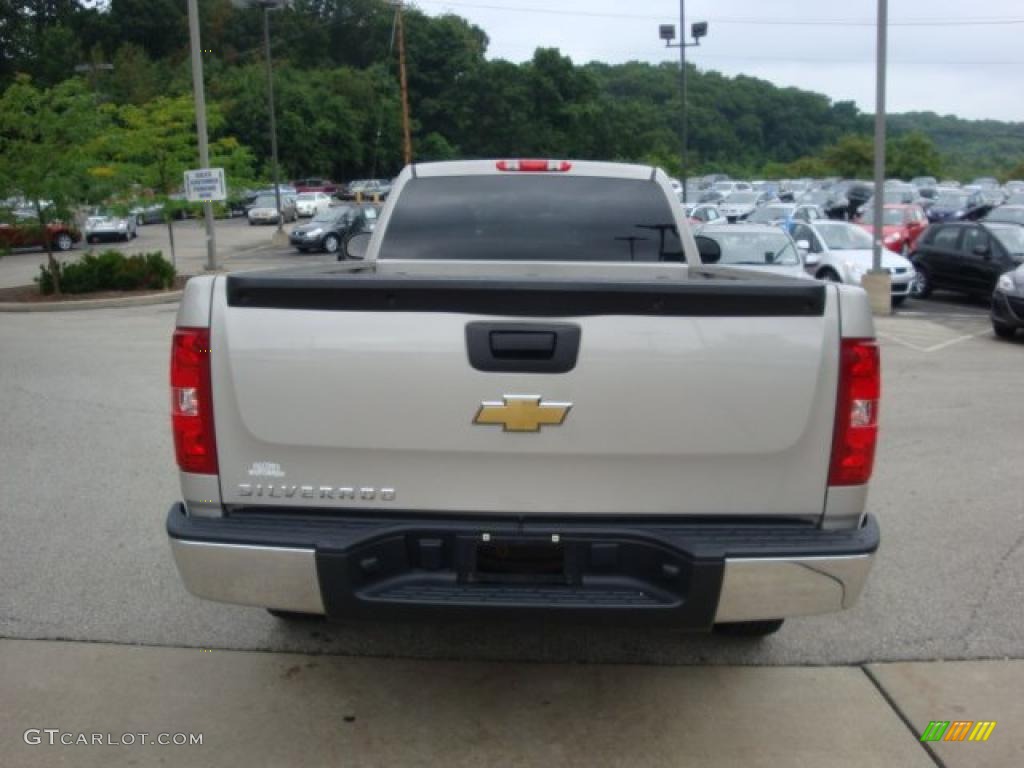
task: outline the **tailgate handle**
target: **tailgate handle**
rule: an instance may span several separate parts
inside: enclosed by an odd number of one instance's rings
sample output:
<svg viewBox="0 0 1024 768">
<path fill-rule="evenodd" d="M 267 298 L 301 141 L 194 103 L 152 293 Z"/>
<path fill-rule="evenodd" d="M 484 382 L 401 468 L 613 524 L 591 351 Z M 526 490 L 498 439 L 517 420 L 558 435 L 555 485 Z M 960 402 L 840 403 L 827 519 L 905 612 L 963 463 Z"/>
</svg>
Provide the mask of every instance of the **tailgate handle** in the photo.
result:
<svg viewBox="0 0 1024 768">
<path fill-rule="evenodd" d="M 492 372 L 563 373 L 575 368 L 579 349 L 581 332 L 579 326 L 568 323 L 507 323 L 473 322 L 466 325 L 467 350 L 470 364 L 477 370 Z"/>
<path fill-rule="evenodd" d="M 516 359 L 550 359 L 555 352 L 557 334 L 552 331 L 530 331 L 526 332 L 512 331 L 490 331 L 490 344 L 492 355 L 497 358 Z"/>
</svg>

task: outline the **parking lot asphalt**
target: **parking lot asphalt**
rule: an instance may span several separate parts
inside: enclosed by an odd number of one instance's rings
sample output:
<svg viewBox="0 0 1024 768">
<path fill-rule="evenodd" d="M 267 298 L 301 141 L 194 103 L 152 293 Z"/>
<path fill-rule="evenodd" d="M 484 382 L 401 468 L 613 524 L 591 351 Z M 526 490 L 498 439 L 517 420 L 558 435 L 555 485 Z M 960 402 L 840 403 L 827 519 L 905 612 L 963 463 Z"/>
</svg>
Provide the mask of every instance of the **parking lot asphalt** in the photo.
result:
<svg viewBox="0 0 1024 768">
<path fill-rule="evenodd" d="M 838 664 L 898 660 L 1024 657 L 1024 521 L 1020 464 L 1024 409 L 1019 407 L 1024 337 L 1008 343 L 992 336 L 984 307 L 947 297 L 943 301 L 909 302 L 901 314 L 878 320 L 884 361 L 883 428 L 868 507 L 882 522 L 882 547 L 859 605 L 843 614 L 789 620 L 780 633 L 762 642 L 609 626 L 578 628 L 539 624 L 284 624 L 258 609 L 205 603 L 184 592 L 171 560 L 163 528 L 166 509 L 179 495 L 167 417 L 167 360 L 174 305 L 35 315 L 0 315 L 0 457 L 4 534 L 0 539 L 0 637 L 53 638 L 190 647 L 456 659 L 555 660 L 681 664 Z"/>
<path fill-rule="evenodd" d="M 243 218 L 215 220 L 215 237 L 220 267 L 229 270 L 267 268 L 287 265 L 299 260 L 304 263 L 330 258 L 322 254 L 301 254 L 290 248 L 276 248 L 270 243 L 276 226 L 251 226 Z M 73 261 L 90 251 L 117 250 L 126 254 L 145 253 L 160 250 L 167 259 L 171 261 L 170 238 L 166 225 L 153 224 L 138 227 L 138 238 L 127 242 L 80 243 L 70 251 L 56 254 L 60 261 Z M 207 254 L 205 227 L 201 219 L 174 222 L 176 264 L 179 274 L 190 275 L 201 274 L 206 266 Z M 37 249 L 20 249 L 0 258 L 0 288 L 31 284 L 48 257 L 44 251 Z M 289 232 L 296 224 L 284 224 L 285 231 Z M 309 219 L 300 219 L 298 223 L 303 223 Z"/>
</svg>

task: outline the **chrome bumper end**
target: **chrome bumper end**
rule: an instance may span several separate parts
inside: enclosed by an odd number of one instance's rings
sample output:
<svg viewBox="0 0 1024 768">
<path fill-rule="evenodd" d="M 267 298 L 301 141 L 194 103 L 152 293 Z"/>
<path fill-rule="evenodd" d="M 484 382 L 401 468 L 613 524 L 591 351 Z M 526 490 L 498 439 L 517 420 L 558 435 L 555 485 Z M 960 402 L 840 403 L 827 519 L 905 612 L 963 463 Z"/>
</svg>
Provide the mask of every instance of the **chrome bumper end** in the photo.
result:
<svg viewBox="0 0 1024 768">
<path fill-rule="evenodd" d="M 170 543 L 175 562 L 186 589 L 195 596 L 215 601 L 315 614 L 324 614 L 314 549 L 275 547 L 199 542 L 171 538 Z"/>
<path fill-rule="evenodd" d="M 858 598 L 873 563 L 874 552 L 866 554 L 828 557 L 726 559 L 721 591 L 715 619 L 716 623 L 774 619 L 834 612 L 851 607 Z"/>
</svg>

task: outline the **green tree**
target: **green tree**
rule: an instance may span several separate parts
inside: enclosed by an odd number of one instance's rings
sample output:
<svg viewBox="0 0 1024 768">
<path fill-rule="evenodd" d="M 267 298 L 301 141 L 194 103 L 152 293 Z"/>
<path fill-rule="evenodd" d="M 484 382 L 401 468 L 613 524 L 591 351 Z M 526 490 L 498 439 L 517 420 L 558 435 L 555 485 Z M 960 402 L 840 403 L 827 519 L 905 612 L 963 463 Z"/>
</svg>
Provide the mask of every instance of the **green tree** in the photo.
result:
<svg viewBox="0 0 1024 768">
<path fill-rule="evenodd" d="M 34 206 L 39 226 L 43 231 L 55 217 L 69 217 L 72 205 L 82 199 L 83 191 L 96 183 L 89 171 L 97 166 L 96 139 L 107 125 L 107 112 L 99 109 L 81 81 L 72 79 L 48 89 L 35 87 L 28 76 L 22 75 L 0 95 L 0 197 L 22 196 Z M 59 268 L 49 238 L 45 237 L 49 272 L 53 275 L 56 293 L 60 293 Z"/>
<path fill-rule="evenodd" d="M 837 143 L 826 148 L 822 154 L 823 161 L 838 175 L 849 178 L 864 178 L 872 175 L 873 161 L 873 147 L 871 139 L 866 136 L 849 134 L 840 138 Z"/>
<path fill-rule="evenodd" d="M 198 166 L 198 154 L 194 107 L 190 94 L 173 97 L 160 97 L 140 105 L 127 104 L 117 110 L 115 126 L 99 142 L 102 157 L 116 169 L 116 175 L 122 186 L 139 185 L 153 192 L 164 205 L 164 215 L 168 230 L 173 261 L 176 261 L 173 225 L 174 217 L 187 205 L 171 195 L 183 186 L 184 171 Z M 232 136 L 220 136 L 210 142 L 210 158 L 212 167 L 224 167 L 229 187 L 252 183 L 254 159 L 250 150 Z M 210 104 L 207 113 L 208 130 L 211 136 L 217 136 L 224 124 L 223 116 L 215 104 Z"/>
<path fill-rule="evenodd" d="M 942 171 L 942 161 L 933 141 L 923 134 L 916 131 L 904 135 L 887 142 L 886 163 L 887 175 L 905 179 L 909 179 L 918 176 L 939 176 Z"/>
</svg>

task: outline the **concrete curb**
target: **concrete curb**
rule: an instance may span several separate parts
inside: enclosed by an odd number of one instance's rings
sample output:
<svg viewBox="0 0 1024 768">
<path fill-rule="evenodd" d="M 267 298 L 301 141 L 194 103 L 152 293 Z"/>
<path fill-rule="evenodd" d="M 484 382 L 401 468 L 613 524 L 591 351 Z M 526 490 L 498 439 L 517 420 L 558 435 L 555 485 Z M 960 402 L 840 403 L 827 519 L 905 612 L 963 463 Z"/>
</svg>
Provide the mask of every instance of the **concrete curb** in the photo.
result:
<svg viewBox="0 0 1024 768">
<path fill-rule="evenodd" d="M 152 305 L 178 302 L 183 294 L 183 290 L 177 290 L 139 296 L 112 297 L 100 299 L 73 300 L 58 302 L 0 302 L 0 312 L 44 312 L 84 310 Z"/>
</svg>

